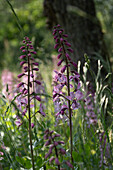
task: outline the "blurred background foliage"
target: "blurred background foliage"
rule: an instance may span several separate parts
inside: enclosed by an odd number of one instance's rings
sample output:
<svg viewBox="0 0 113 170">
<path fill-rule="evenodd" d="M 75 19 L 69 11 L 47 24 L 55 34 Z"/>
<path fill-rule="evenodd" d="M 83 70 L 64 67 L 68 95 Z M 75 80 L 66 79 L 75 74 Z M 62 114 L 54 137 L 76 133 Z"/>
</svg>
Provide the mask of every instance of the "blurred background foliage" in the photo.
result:
<svg viewBox="0 0 113 170">
<path fill-rule="evenodd" d="M 110 58 L 112 65 L 112 71 L 113 69 L 113 38 L 112 40 L 113 34 L 113 1 L 111 0 L 95 0 L 95 3 L 97 12 L 97 16 L 99 19 L 101 23 L 102 27 L 102 31 L 103 31 L 106 44 L 107 47 L 109 52 Z"/>
<path fill-rule="evenodd" d="M 20 51 L 19 48 L 24 36 L 28 36 L 32 39 L 35 49 L 38 53 L 38 57 L 45 62 L 47 62 L 47 59 L 50 59 L 50 55 L 53 49 L 53 42 L 51 33 L 46 29 L 46 23 L 45 18 L 43 14 L 43 1 L 41 0 L 14 0 L 9 0 L 12 5 L 20 21 L 21 26 L 23 30 L 24 31 L 20 31 L 15 17 L 11 10 L 9 5 L 8 5 L 7 1 L 1 0 L 0 3 L 0 18 L 1 22 L 0 35 L 0 61 L 1 59 L 0 66 L 0 70 L 5 69 L 3 68 L 8 68 L 13 71 L 14 69 L 15 71 L 15 64 L 17 69 L 21 68 L 18 64 L 18 59 Z"/>
<path fill-rule="evenodd" d="M 34 44 L 35 50 L 38 51 L 38 57 L 42 60 L 47 64 L 49 58 L 49 60 L 51 60 L 51 56 L 53 52 L 53 44 L 54 44 L 51 32 L 47 29 L 46 24 L 46 19 L 43 14 L 43 0 L 11 0 L 10 1 L 20 21 L 22 29 L 23 29 L 23 33 L 19 30 L 17 22 L 6 0 L 1 0 L 0 3 L 0 56 L 0 71 L 5 68 L 8 68 L 13 71 L 15 70 L 15 64 L 17 70 L 20 68 L 18 63 L 18 59 L 20 51 L 19 48 L 24 35 L 26 35 L 33 39 L 32 40 Z M 95 0 L 95 3 L 97 11 L 97 16 L 101 22 L 102 26 L 103 33 L 105 34 L 105 39 L 106 43 L 110 56 L 111 61 L 113 66 L 113 49 L 112 51 L 113 43 L 113 38 L 112 40 L 113 32 L 113 22 L 112 18 L 113 14 L 113 1 L 111 0 Z"/>
</svg>

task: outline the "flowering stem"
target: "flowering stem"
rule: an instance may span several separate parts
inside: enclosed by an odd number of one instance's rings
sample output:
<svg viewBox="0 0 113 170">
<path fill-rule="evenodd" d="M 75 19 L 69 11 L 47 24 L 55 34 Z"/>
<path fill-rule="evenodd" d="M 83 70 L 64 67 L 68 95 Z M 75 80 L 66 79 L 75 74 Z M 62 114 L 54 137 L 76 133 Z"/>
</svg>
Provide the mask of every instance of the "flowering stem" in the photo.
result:
<svg viewBox="0 0 113 170">
<path fill-rule="evenodd" d="M 33 170 L 35 170 L 34 164 L 34 160 L 33 151 L 32 142 L 31 129 L 31 119 L 30 106 L 30 85 L 29 87 L 30 81 L 30 59 L 28 55 L 28 109 L 29 123 L 29 134 L 30 144 L 31 152 L 32 164 Z"/>
<path fill-rule="evenodd" d="M 71 159 L 71 160 L 73 164 L 73 159 L 72 155 L 73 149 L 73 144 L 72 131 L 72 122 L 71 111 L 71 107 L 70 100 L 68 100 L 68 105 L 69 111 L 68 109 L 69 113 L 69 119 L 70 133 L 70 145 Z M 68 96 L 70 96 L 70 90 L 69 77 L 69 70 L 68 61 L 66 55 L 65 49 L 63 44 L 62 42 L 63 52 L 64 53 L 66 62 L 67 73 L 66 77 L 67 75 L 67 84 L 68 92 Z"/>
</svg>

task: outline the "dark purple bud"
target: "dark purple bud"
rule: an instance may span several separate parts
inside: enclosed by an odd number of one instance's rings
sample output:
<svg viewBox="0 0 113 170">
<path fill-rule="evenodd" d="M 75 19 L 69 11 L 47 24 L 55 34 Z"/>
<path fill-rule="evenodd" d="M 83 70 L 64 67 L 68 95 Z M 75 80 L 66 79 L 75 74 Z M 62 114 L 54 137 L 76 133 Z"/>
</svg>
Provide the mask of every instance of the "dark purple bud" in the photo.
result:
<svg viewBox="0 0 113 170">
<path fill-rule="evenodd" d="M 23 65 L 27 62 L 25 61 L 21 61 L 20 64 L 21 67 Z"/>
<path fill-rule="evenodd" d="M 65 144 L 64 141 L 58 141 L 58 144 Z"/>
<path fill-rule="evenodd" d="M 67 34 L 63 34 L 63 35 L 66 39 L 68 36 Z"/>
<path fill-rule="evenodd" d="M 64 60 L 63 59 L 61 60 L 57 63 L 57 66 L 60 66 Z"/>
<path fill-rule="evenodd" d="M 34 75 L 33 74 L 30 75 L 33 79 Z"/>
<path fill-rule="evenodd" d="M 57 94 L 56 92 L 53 96 L 53 100 L 57 95 Z"/>
<path fill-rule="evenodd" d="M 60 29 L 59 34 L 62 34 L 63 31 L 62 32 Z"/>
<path fill-rule="evenodd" d="M 54 146 L 57 146 L 58 144 L 58 142 L 54 141 Z"/>
<path fill-rule="evenodd" d="M 51 140 L 47 140 L 49 141 L 46 141 L 45 146 L 47 146 L 51 144 Z"/>
<path fill-rule="evenodd" d="M 20 47 L 21 50 L 26 48 L 24 47 L 26 46 L 24 46 Z"/>
<path fill-rule="evenodd" d="M 27 88 L 24 92 L 24 94 L 27 94 L 28 92 Z"/>
<path fill-rule="evenodd" d="M 38 53 L 35 51 L 31 51 L 31 53 L 36 55 Z"/>
<path fill-rule="evenodd" d="M 72 53 L 74 52 L 73 49 L 69 48 L 67 50 Z"/>
<path fill-rule="evenodd" d="M 59 23 L 57 26 L 58 28 L 62 26 L 60 25 Z"/>
<path fill-rule="evenodd" d="M 53 47 L 56 49 L 59 45 L 60 44 L 57 44 Z"/>
<path fill-rule="evenodd" d="M 31 54 L 29 52 L 28 57 L 31 57 Z"/>
<path fill-rule="evenodd" d="M 66 56 L 69 61 L 71 60 L 71 59 L 68 53 L 66 53 Z"/>
<path fill-rule="evenodd" d="M 19 78 L 20 78 L 26 74 L 22 73 L 17 76 Z"/>
<path fill-rule="evenodd" d="M 69 47 L 71 47 L 71 44 L 67 42 L 64 44 Z"/>
<path fill-rule="evenodd" d="M 24 53 L 27 52 L 25 49 L 21 51 Z"/>
<path fill-rule="evenodd" d="M 32 83 L 30 82 L 29 81 L 29 86 L 32 87 Z"/>
<path fill-rule="evenodd" d="M 50 134 L 53 134 L 54 131 L 52 131 L 54 130 L 50 131 Z"/>
<path fill-rule="evenodd" d="M 56 165 L 60 165 L 60 163 L 58 159 L 59 158 L 55 158 L 55 161 Z"/>
<path fill-rule="evenodd" d="M 58 50 L 58 52 L 63 52 L 61 51 L 63 50 L 61 46 Z"/>
<path fill-rule="evenodd" d="M 17 88 L 21 87 L 21 86 L 25 83 L 21 82 L 17 85 Z"/>
<path fill-rule="evenodd" d="M 77 68 L 77 64 L 75 62 L 71 62 L 72 65 L 76 68 Z"/>
<path fill-rule="evenodd" d="M 49 160 L 50 165 L 55 158 L 53 155 Z"/>
<path fill-rule="evenodd" d="M 34 81 L 39 85 L 41 85 L 41 82 L 37 80 Z"/>
<path fill-rule="evenodd" d="M 33 42 L 29 41 L 27 42 L 31 44 Z"/>
<path fill-rule="evenodd" d="M 26 55 L 22 55 L 18 58 L 23 59 L 27 56 Z"/>
<path fill-rule="evenodd" d="M 28 71 L 28 67 L 26 65 L 24 68 L 25 73 L 26 72 Z"/>
<path fill-rule="evenodd" d="M 57 44 L 59 41 L 59 39 L 57 37 L 55 41 L 56 41 Z"/>
<path fill-rule="evenodd" d="M 44 140 L 48 139 L 48 134 L 45 134 L 44 136 Z"/>
<path fill-rule="evenodd" d="M 73 168 L 73 165 L 68 161 L 64 162 L 69 166 L 67 167 Z"/>
<path fill-rule="evenodd" d="M 65 153 L 66 155 L 66 151 L 62 148 L 58 149 L 60 150 L 60 153 L 64 155 Z"/>
<path fill-rule="evenodd" d="M 34 123 L 31 123 L 31 128 L 34 128 Z"/>
<path fill-rule="evenodd" d="M 41 98 L 39 96 L 35 96 L 35 99 L 39 101 L 41 101 Z"/>
<path fill-rule="evenodd" d="M 59 36 L 55 35 L 54 38 L 55 39 Z"/>
<path fill-rule="evenodd" d="M 31 45 L 30 44 L 29 49 L 33 49 L 33 46 Z"/>
<path fill-rule="evenodd" d="M 47 129 L 43 132 L 46 134 L 47 133 L 48 134 L 49 133 L 49 129 Z"/>
<path fill-rule="evenodd" d="M 45 159 L 46 159 L 52 154 L 50 152 L 45 155 Z"/>
<path fill-rule="evenodd" d="M 36 62 L 34 63 L 33 64 L 33 65 L 38 66 L 40 64 Z"/>
<path fill-rule="evenodd" d="M 55 134 L 55 137 L 60 137 L 62 135 L 58 134 Z"/>
<path fill-rule="evenodd" d="M 60 38 L 60 42 L 62 43 L 63 42 L 63 38 Z"/>
<path fill-rule="evenodd" d="M 26 36 L 25 38 L 28 42 L 29 41 L 29 37 Z"/>
<path fill-rule="evenodd" d="M 26 42 L 24 39 L 23 41 L 24 45 Z"/>
<path fill-rule="evenodd" d="M 66 65 L 64 65 L 61 69 L 61 73 L 64 73 L 66 69 Z"/>
<path fill-rule="evenodd" d="M 32 68 L 34 69 L 32 70 L 39 71 L 39 69 L 37 68 Z"/>
<path fill-rule="evenodd" d="M 56 33 L 56 31 L 53 31 L 53 37 Z"/>
<path fill-rule="evenodd" d="M 62 55 L 62 53 L 61 53 L 60 54 L 59 53 L 57 57 L 59 60 Z"/>
</svg>

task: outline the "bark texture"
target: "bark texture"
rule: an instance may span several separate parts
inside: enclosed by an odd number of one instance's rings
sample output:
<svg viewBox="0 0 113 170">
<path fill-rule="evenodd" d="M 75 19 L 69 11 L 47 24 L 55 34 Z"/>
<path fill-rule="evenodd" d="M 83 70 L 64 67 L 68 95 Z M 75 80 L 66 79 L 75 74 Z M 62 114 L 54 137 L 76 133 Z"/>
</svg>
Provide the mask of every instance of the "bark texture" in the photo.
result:
<svg viewBox="0 0 113 170">
<path fill-rule="evenodd" d="M 80 60 L 83 66 L 84 60 L 84 53 L 85 53 L 90 57 L 91 61 L 91 65 L 94 72 L 97 73 L 97 58 L 102 60 L 101 61 L 104 66 L 104 68 L 102 72 L 102 78 L 103 76 L 104 78 L 108 71 L 108 67 L 107 64 L 109 60 L 108 54 L 106 48 L 104 41 L 100 23 L 97 18 L 96 16 L 95 5 L 93 0 L 44 0 L 44 12 L 48 19 L 47 18 L 47 22 L 48 26 L 51 30 L 54 25 L 59 24 L 63 27 L 65 31 L 69 36 L 69 42 L 71 42 L 74 52 L 75 56 L 73 56 L 73 58 L 76 62 Z"/>
</svg>

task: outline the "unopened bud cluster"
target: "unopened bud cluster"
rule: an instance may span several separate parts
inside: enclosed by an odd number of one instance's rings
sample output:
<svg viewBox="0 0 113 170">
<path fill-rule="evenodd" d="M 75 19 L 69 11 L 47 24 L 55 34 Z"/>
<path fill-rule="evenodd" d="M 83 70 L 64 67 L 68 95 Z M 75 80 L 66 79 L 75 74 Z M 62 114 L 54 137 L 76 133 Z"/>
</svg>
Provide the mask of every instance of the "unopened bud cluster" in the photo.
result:
<svg viewBox="0 0 113 170">
<path fill-rule="evenodd" d="M 59 110 L 56 114 L 57 118 L 61 116 L 66 114 L 66 112 L 69 108 L 69 107 L 67 103 L 68 99 L 71 103 L 71 111 L 79 108 L 79 102 L 77 102 L 83 98 L 83 95 L 81 91 L 80 90 L 80 76 L 76 70 L 77 70 L 77 64 L 71 60 L 71 53 L 73 53 L 73 51 L 71 47 L 71 45 L 67 40 L 68 35 L 66 34 L 64 34 L 64 30 L 62 29 L 60 25 L 58 25 L 54 27 L 54 29 L 53 33 L 56 44 L 54 47 L 55 49 L 58 48 L 58 53 L 59 53 L 57 57 L 59 60 L 57 64 L 59 66 L 63 64 L 63 66 L 60 71 L 61 72 L 55 71 L 55 74 L 53 82 L 54 83 L 53 94 L 53 98 L 56 106 L 59 102 L 63 104 L 61 104 Z M 74 70 L 71 70 L 71 64 L 74 68 Z"/>
<path fill-rule="evenodd" d="M 61 155 L 65 155 L 66 153 L 65 149 L 63 149 L 61 145 L 64 145 L 65 144 L 64 141 L 61 141 L 56 138 L 60 137 L 60 134 L 54 133 L 54 131 L 50 131 L 48 128 L 45 132 L 44 139 L 47 140 L 45 144 L 45 146 L 49 146 L 49 152 L 45 155 L 45 159 L 48 159 L 46 158 L 50 157 L 49 161 L 50 165 L 54 160 L 56 162 L 54 163 L 58 166 L 62 165 L 61 164 L 59 160 L 59 158 Z M 64 163 L 68 165 L 68 166 L 72 168 L 73 167 L 69 161 L 65 161 Z M 53 155 L 55 156 L 52 156 Z"/>
</svg>

